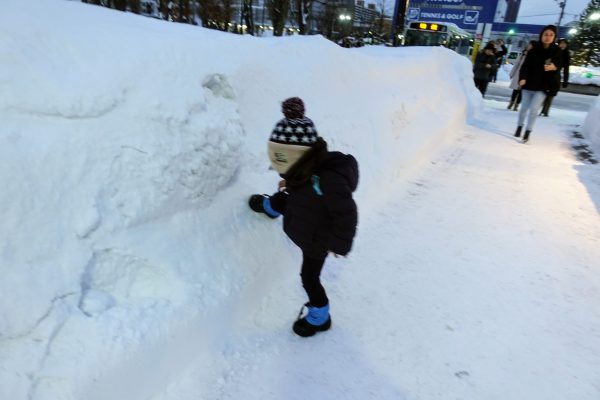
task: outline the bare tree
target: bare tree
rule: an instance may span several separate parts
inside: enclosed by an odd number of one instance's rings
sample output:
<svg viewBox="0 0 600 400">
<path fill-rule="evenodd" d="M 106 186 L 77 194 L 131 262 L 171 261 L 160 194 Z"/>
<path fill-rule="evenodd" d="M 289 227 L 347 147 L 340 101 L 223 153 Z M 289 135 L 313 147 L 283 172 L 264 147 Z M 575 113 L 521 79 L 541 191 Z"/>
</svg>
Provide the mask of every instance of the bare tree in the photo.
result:
<svg viewBox="0 0 600 400">
<path fill-rule="evenodd" d="M 140 0 L 127 0 L 129 12 L 130 11 L 139 15 L 141 7 L 140 4 Z"/>
<path fill-rule="evenodd" d="M 254 35 L 254 22 L 253 15 L 252 0 L 243 0 L 242 11 L 242 20 L 243 22 L 246 26 L 247 31 L 250 35 Z"/>
<path fill-rule="evenodd" d="M 126 11 L 127 7 L 127 0 L 113 0 L 114 8 L 121 11 Z"/>
<path fill-rule="evenodd" d="M 301 36 L 307 34 L 307 21 L 310 16 L 310 12 L 312 4 L 312 0 L 293 0 L 294 4 L 293 15 L 294 13 L 295 21 L 299 28 Z"/>
<path fill-rule="evenodd" d="M 274 36 L 282 36 L 289 11 L 289 0 L 267 0 L 267 4 L 272 23 L 273 23 L 273 32 Z"/>
<path fill-rule="evenodd" d="M 199 0 L 199 10 L 198 8 L 199 15 L 202 21 L 202 26 L 209 28 L 217 29 L 227 31 L 233 14 L 232 0 Z"/>
<path fill-rule="evenodd" d="M 384 29 L 384 23 L 386 11 L 386 0 L 379 0 L 377 4 L 380 14 L 378 22 L 377 31 L 380 35 L 383 33 Z"/>
<path fill-rule="evenodd" d="M 179 0 L 176 8 L 176 12 L 177 18 L 175 19 L 179 22 L 191 22 L 192 18 L 191 17 L 191 9 L 189 0 Z"/>
</svg>

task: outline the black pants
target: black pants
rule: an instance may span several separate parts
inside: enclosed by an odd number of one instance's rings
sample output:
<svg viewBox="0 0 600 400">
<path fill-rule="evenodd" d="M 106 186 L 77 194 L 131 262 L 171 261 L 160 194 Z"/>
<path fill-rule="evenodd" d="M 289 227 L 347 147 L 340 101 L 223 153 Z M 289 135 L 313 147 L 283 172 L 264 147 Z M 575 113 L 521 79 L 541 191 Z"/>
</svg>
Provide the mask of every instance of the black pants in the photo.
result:
<svg viewBox="0 0 600 400">
<path fill-rule="evenodd" d="M 482 94 L 482 96 L 484 96 L 487 89 L 488 83 L 489 83 L 489 79 L 480 79 L 474 78 L 475 86 L 479 89 Z"/>
<path fill-rule="evenodd" d="M 551 106 L 554 96 L 547 94 L 544 101 L 541 113 L 539 114 L 542 115 L 548 116 L 549 110 Z"/>
<path fill-rule="evenodd" d="M 320 281 L 320 274 L 326 258 L 316 259 L 308 257 L 303 252 L 303 258 L 300 276 L 301 276 L 303 286 L 308 296 L 311 305 L 315 307 L 323 307 L 329 303 L 325 290 Z"/>
<path fill-rule="evenodd" d="M 302 284 L 308 296 L 310 304 L 315 307 L 322 307 L 328 304 L 328 299 L 325 290 L 320 281 L 320 274 L 325 261 L 325 257 L 321 258 L 315 258 L 307 256 L 303 251 L 303 258 L 300 276 L 301 276 Z M 284 192 L 278 192 L 273 194 L 270 198 L 271 207 L 276 211 L 282 214 L 285 214 L 288 194 Z"/>
<path fill-rule="evenodd" d="M 511 98 L 510 102 L 514 104 L 516 101 L 516 104 L 520 104 L 521 102 L 522 97 L 521 94 L 521 90 L 513 90 L 512 95 L 511 93 Z"/>
</svg>

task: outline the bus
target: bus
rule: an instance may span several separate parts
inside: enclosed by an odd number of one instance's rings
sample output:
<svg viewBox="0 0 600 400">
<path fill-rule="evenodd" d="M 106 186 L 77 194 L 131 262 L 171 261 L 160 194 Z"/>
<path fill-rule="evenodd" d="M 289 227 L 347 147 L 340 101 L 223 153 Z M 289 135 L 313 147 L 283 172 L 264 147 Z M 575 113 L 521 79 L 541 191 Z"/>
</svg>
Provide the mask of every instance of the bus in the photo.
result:
<svg viewBox="0 0 600 400">
<path fill-rule="evenodd" d="M 452 23 L 430 22 L 413 22 L 407 27 L 404 40 L 404 45 L 411 46 L 443 46 L 463 55 L 468 55 L 473 45 L 473 35 Z"/>
</svg>

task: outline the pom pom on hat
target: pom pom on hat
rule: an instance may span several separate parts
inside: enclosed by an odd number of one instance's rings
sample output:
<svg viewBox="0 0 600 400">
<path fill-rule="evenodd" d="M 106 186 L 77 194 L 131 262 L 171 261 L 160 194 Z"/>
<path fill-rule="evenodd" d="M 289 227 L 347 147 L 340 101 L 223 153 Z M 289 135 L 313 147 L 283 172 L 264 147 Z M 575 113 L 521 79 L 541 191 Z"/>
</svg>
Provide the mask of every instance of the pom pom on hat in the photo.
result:
<svg viewBox="0 0 600 400">
<path fill-rule="evenodd" d="M 283 101 L 282 106 L 282 111 L 286 118 L 291 119 L 300 119 L 304 117 L 305 109 L 304 102 L 298 97 L 293 97 L 287 99 Z"/>
</svg>

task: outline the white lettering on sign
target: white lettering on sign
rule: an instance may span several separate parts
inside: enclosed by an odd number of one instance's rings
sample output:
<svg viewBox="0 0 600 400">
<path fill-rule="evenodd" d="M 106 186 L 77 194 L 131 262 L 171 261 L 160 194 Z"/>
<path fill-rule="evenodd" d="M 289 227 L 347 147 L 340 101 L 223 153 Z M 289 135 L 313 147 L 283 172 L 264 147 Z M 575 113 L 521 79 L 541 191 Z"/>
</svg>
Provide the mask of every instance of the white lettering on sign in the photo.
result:
<svg viewBox="0 0 600 400">
<path fill-rule="evenodd" d="M 428 19 L 447 20 L 463 20 L 464 16 L 464 14 L 452 13 L 437 13 L 425 12 L 421 12 L 421 17 L 424 18 Z"/>
<path fill-rule="evenodd" d="M 434 2 L 449 3 L 463 3 L 464 0 L 427 0 L 432 3 Z"/>
<path fill-rule="evenodd" d="M 464 16 L 463 14 L 446 14 L 447 19 L 450 20 L 462 20 Z"/>
<path fill-rule="evenodd" d="M 424 18 L 432 18 L 441 19 L 445 19 L 445 14 L 443 13 L 435 13 L 425 12 L 421 12 L 421 17 Z"/>
</svg>

